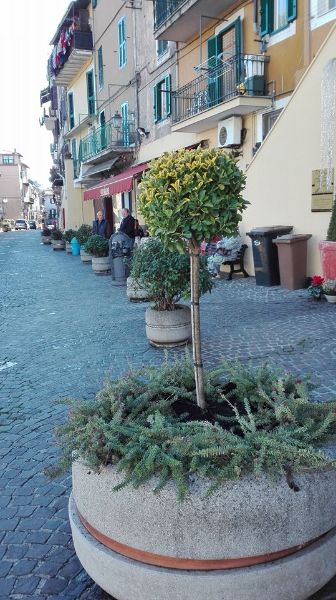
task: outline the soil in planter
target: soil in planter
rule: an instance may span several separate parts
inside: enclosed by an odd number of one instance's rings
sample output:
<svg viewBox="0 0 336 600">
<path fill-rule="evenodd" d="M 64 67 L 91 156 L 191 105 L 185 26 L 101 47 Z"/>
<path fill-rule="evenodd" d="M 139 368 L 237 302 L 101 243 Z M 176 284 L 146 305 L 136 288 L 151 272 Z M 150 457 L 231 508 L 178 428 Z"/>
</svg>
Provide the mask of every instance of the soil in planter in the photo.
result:
<svg viewBox="0 0 336 600">
<path fill-rule="evenodd" d="M 172 406 L 173 409 L 177 417 L 182 418 L 183 421 L 207 421 L 212 423 L 219 422 L 225 428 L 232 430 L 231 422 L 235 416 L 232 408 L 224 399 L 220 402 L 216 400 L 215 401 L 207 400 L 207 406 L 205 412 L 198 406 L 194 402 L 183 399 L 181 400 L 176 400 Z M 229 397 L 230 401 L 239 409 L 237 410 L 244 412 L 243 404 L 239 402 L 233 391 L 237 388 L 234 383 L 229 382 L 218 389 L 219 393 Z"/>
</svg>

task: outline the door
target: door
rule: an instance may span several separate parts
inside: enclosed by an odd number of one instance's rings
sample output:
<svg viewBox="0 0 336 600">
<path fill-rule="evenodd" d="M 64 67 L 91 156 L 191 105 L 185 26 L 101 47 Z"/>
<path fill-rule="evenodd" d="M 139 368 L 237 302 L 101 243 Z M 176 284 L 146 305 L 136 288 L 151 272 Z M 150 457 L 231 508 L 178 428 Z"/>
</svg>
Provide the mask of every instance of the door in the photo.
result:
<svg viewBox="0 0 336 600">
<path fill-rule="evenodd" d="M 238 18 L 218 35 L 208 40 L 208 66 L 209 72 L 208 83 L 209 105 L 213 106 L 233 97 L 237 95 L 237 87 L 240 81 L 242 59 L 241 52 L 241 20 Z"/>
<path fill-rule="evenodd" d="M 108 224 L 107 229 L 107 236 L 109 237 L 112 235 L 113 231 L 113 222 L 114 224 L 113 215 L 113 208 L 112 197 L 110 196 L 106 196 L 108 197 L 105 197 L 103 202 L 104 206 L 104 215 L 106 220 Z"/>
</svg>

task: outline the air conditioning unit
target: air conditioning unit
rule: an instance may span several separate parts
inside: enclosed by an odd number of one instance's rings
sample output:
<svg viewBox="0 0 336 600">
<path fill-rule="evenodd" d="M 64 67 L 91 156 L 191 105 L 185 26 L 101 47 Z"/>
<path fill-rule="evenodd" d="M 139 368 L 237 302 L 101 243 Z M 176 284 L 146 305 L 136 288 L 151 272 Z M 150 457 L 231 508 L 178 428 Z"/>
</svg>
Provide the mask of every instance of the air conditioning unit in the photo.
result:
<svg viewBox="0 0 336 600">
<path fill-rule="evenodd" d="M 218 147 L 228 147 L 237 146 L 241 145 L 242 118 L 238 116 L 233 116 L 233 117 L 223 120 L 218 123 Z"/>
</svg>

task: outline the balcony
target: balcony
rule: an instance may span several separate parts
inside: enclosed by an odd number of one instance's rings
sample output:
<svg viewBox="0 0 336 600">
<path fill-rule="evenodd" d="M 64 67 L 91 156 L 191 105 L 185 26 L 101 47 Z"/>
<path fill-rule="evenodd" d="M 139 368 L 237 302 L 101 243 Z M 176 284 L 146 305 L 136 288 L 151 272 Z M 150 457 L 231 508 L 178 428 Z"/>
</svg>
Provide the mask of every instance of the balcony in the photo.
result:
<svg viewBox="0 0 336 600">
<path fill-rule="evenodd" d="M 156 39 L 164 39 L 179 42 L 186 42 L 200 33 L 200 18 L 205 15 L 209 17 L 217 18 L 227 9 L 235 4 L 234 0 L 154 0 L 154 34 Z M 206 21 L 210 23 L 214 24 L 214 21 Z"/>
<path fill-rule="evenodd" d="M 207 67 L 202 66 L 203 73 L 198 77 L 172 93 L 173 125 L 172 131 L 195 132 L 204 131 L 216 125 L 221 119 L 236 115 L 246 115 L 262 108 L 271 107 L 272 99 L 267 93 L 267 85 L 266 68 L 269 58 L 263 55 L 237 55 L 223 62 L 215 59 L 217 64 L 213 67 L 206 63 Z"/>
<path fill-rule="evenodd" d="M 57 54 L 58 45 L 55 45 L 48 62 L 48 72 L 54 80 L 55 85 L 67 87 L 92 55 L 93 49 L 93 40 L 91 31 L 86 31 L 74 30 L 71 36 L 68 47 L 65 54 Z"/>
<path fill-rule="evenodd" d="M 136 136 L 134 124 L 130 123 L 125 126 L 115 127 L 113 119 L 102 126 L 93 131 L 81 140 L 80 145 L 79 154 L 81 162 L 94 163 L 98 163 L 102 161 L 128 151 L 132 151 L 136 140 Z"/>
</svg>

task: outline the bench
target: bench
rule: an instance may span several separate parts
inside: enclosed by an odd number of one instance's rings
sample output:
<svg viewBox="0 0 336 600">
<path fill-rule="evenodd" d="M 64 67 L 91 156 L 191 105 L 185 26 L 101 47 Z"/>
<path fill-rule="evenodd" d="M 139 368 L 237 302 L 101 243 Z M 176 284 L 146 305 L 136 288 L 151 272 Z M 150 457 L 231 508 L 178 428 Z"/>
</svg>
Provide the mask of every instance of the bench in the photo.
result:
<svg viewBox="0 0 336 600">
<path fill-rule="evenodd" d="M 244 243 L 241 247 L 235 260 L 224 259 L 222 263 L 230 266 L 230 272 L 227 278 L 228 281 L 232 280 L 233 274 L 239 273 L 243 273 L 244 278 L 249 277 L 249 275 L 244 267 L 244 258 L 245 252 L 248 246 Z M 236 270 L 235 267 L 237 264 L 238 268 Z"/>
</svg>

